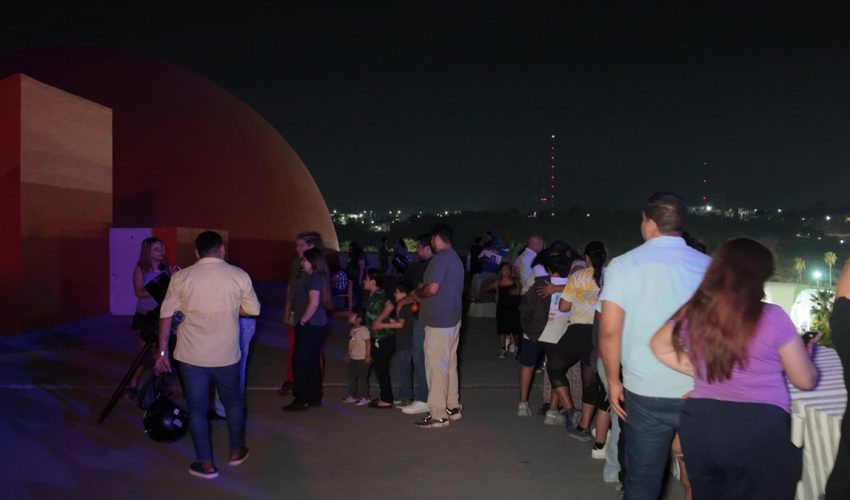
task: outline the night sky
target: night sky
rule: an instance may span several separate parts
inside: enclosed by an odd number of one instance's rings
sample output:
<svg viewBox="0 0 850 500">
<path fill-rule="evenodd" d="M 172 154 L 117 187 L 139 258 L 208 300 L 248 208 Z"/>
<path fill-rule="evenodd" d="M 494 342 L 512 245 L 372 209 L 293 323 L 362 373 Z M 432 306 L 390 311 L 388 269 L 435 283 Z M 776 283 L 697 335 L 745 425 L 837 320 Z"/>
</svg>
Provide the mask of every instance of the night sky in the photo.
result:
<svg viewBox="0 0 850 500">
<path fill-rule="evenodd" d="M 650 192 L 670 188 L 697 202 L 703 177 L 709 178 L 708 194 L 716 206 L 802 207 L 818 200 L 848 201 L 846 178 L 850 161 L 850 18 L 847 9 L 776 10 L 771 6 L 707 5 L 699 12 L 681 2 L 634 2 L 632 6 L 536 8 L 513 3 L 380 5 L 359 8 L 325 3 L 314 7 L 276 2 L 244 4 L 228 9 L 197 1 L 174 7 L 164 3 L 142 9 L 31 6 L 4 7 L 0 19 L 0 50 L 7 52 L 29 47 L 89 45 L 124 50 L 172 62 L 208 78 L 248 103 L 281 132 L 310 169 L 331 208 L 348 211 L 362 208 L 415 210 L 531 208 L 547 178 L 547 153 L 552 132 L 558 135 L 558 205 L 634 207 Z"/>
</svg>

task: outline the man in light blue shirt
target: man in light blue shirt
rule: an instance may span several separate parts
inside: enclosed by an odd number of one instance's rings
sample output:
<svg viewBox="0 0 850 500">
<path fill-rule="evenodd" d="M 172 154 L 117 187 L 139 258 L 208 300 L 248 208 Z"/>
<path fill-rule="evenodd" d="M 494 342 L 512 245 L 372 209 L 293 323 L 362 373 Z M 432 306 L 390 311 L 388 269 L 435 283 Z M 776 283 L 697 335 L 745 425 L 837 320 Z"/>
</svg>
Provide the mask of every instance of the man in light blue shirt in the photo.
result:
<svg viewBox="0 0 850 500">
<path fill-rule="evenodd" d="M 673 436 L 678 428 L 679 412 L 684 401 L 682 397 L 693 388 L 692 379 L 665 366 L 654 356 L 649 346 L 651 337 L 696 291 L 710 262 L 709 257 L 689 247 L 681 236 L 684 228 L 686 205 L 680 197 L 671 193 L 657 193 L 650 197 L 643 209 L 641 228 L 644 244 L 612 260 L 606 270 L 604 286 L 601 293 L 602 315 L 600 326 L 600 345 L 609 384 L 609 400 L 614 411 L 625 421 L 626 451 L 625 499 L 656 499 L 659 494 Z M 623 380 L 619 380 L 621 364 Z"/>
</svg>

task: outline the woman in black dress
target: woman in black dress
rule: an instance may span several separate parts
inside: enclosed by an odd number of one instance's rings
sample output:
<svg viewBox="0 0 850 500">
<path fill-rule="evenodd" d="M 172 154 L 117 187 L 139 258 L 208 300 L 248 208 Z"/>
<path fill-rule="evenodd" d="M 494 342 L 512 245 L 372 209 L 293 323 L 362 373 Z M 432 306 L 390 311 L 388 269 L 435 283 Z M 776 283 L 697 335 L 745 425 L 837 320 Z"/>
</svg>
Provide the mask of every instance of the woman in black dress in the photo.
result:
<svg viewBox="0 0 850 500">
<path fill-rule="evenodd" d="M 499 338 L 500 351 L 499 358 L 504 359 L 509 350 L 516 350 L 510 346 L 516 346 L 518 337 L 521 333 L 519 307 L 521 286 L 519 280 L 514 274 L 513 267 L 509 262 L 502 262 L 499 268 L 499 277 L 488 284 L 486 290 L 498 290 L 497 309 L 497 334 Z"/>
</svg>

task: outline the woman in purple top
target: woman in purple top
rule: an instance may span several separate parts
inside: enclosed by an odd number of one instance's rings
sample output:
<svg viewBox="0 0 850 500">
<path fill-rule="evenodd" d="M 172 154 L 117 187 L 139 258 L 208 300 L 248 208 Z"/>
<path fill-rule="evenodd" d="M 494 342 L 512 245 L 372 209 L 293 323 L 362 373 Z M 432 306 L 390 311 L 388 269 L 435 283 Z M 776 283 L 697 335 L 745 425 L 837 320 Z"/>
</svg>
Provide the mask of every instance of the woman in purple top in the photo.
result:
<svg viewBox="0 0 850 500">
<path fill-rule="evenodd" d="M 780 307 L 762 302 L 765 282 L 775 272 L 772 251 L 752 239 L 739 238 L 727 242 L 717 251 L 698 290 L 656 334 L 651 343 L 655 355 L 669 367 L 694 377 L 695 386 L 680 414 L 680 434 L 694 499 L 792 499 L 801 473 L 801 451 L 790 442 L 789 394 L 784 376 L 796 387 L 806 390 L 813 388 L 817 380 L 817 371 L 805 346 L 790 319 Z"/>
</svg>

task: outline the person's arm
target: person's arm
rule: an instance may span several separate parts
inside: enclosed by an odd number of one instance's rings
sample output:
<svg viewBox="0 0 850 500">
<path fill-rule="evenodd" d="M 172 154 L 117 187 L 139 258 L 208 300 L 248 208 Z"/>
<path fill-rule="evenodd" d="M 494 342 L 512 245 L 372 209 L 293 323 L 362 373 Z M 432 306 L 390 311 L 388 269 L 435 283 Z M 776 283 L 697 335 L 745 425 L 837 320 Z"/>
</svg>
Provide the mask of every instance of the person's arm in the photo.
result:
<svg viewBox="0 0 850 500">
<path fill-rule="evenodd" d="M 808 390 L 813 389 L 817 382 L 818 376 L 818 372 L 811 359 L 811 355 L 804 344 L 801 338 L 797 337 L 788 342 L 783 346 L 779 350 L 782 365 L 792 385 L 802 390 Z"/>
<path fill-rule="evenodd" d="M 385 321 L 390 315 L 393 311 L 395 307 L 392 302 L 388 300 L 384 305 L 382 310 L 375 319 L 373 323 L 373 328 L 376 329 L 381 329 L 378 327 L 374 326 L 374 324 Z"/>
<path fill-rule="evenodd" d="M 137 298 L 145 298 L 151 296 L 144 287 L 144 279 L 143 274 L 141 268 L 137 265 L 134 270 L 133 281 L 134 288 L 134 292 Z"/>
<path fill-rule="evenodd" d="M 488 282 L 483 286 L 483 290 L 487 291 L 494 290 L 498 289 L 501 279 L 497 278 Z"/>
<path fill-rule="evenodd" d="M 170 334 L 172 318 L 171 316 L 159 319 L 159 343 L 160 349 L 156 354 L 156 358 L 154 370 L 157 375 L 161 375 L 163 373 L 170 373 L 172 370 L 170 362 L 170 357 L 168 351 L 168 342 Z"/>
<path fill-rule="evenodd" d="M 294 294 L 294 286 L 292 286 L 292 280 L 297 271 L 291 264 L 289 280 L 287 284 L 285 298 L 284 310 L 284 314 L 283 318 L 285 324 L 288 324 L 290 316 L 292 312 L 292 306 Z"/>
<path fill-rule="evenodd" d="M 400 329 L 404 327 L 405 321 L 403 318 L 394 321 L 392 320 L 376 320 L 373 324 L 373 328 L 378 329 Z"/>
<path fill-rule="evenodd" d="M 246 275 L 242 288 L 242 294 L 240 306 L 240 315 L 253 316 L 258 316 L 260 313 L 261 306 L 256 294 L 249 276 Z"/>
<path fill-rule="evenodd" d="M 677 352 L 673 343 L 673 338 L 674 322 L 668 322 L 658 330 L 651 340 L 650 347 L 657 358 L 664 364 L 670 368 L 692 377 L 694 376 L 694 369 L 690 360 L 686 354 L 682 352 Z"/>
<path fill-rule="evenodd" d="M 553 294 L 559 291 L 559 286 L 553 284 L 547 280 L 541 285 L 537 287 L 537 292 L 539 297 L 544 298 L 549 297 Z"/>
<path fill-rule="evenodd" d="M 843 297 L 849 299 L 850 299 L 850 259 L 848 259 L 843 269 L 836 286 L 835 298 Z"/>
<path fill-rule="evenodd" d="M 364 361 L 368 364 L 372 363 L 371 346 L 371 340 L 372 339 L 368 338 L 365 341 L 365 356 Z"/>
<path fill-rule="evenodd" d="M 558 306 L 558 310 L 561 312 L 566 312 L 570 311 L 573 303 L 563 298 L 560 298 Z"/>
<path fill-rule="evenodd" d="M 363 283 L 364 279 L 365 280 L 367 268 L 366 265 L 366 260 L 364 259 L 359 259 L 358 262 L 358 267 L 359 271 L 358 276 L 359 283 Z"/>
<path fill-rule="evenodd" d="M 416 290 L 413 294 L 417 299 L 428 298 L 435 296 L 438 293 L 440 284 L 431 282 L 426 284 L 421 288 Z"/>
<path fill-rule="evenodd" d="M 600 324 L 600 349 L 609 384 L 609 401 L 611 406 L 620 418 L 626 419 L 627 415 L 622 405 L 624 401 L 624 389 L 620 378 L 622 334 L 625 316 L 625 312 L 618 304 L 604 299 L 602 303 L 602 314 Z"/>
<path fill-rule="evenodd" d="M 300 319 L 299 317 L 299 324 L 303 325 L 307 324 L 318 309 L 320 303 L 321 293 L 319 290 L 309 290 L 308 294 L 309 302 L 306 308 L 304 313 Z"/>
</svg>

